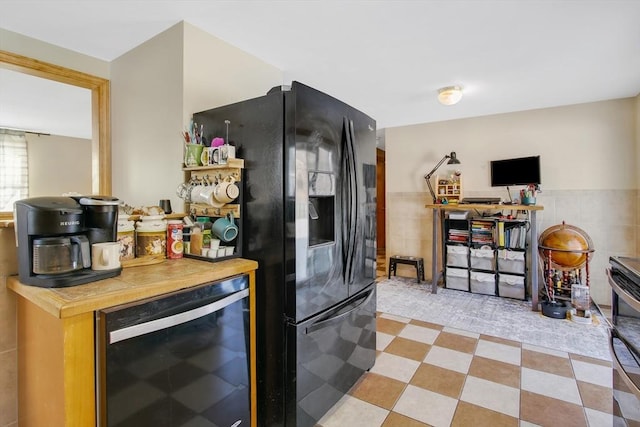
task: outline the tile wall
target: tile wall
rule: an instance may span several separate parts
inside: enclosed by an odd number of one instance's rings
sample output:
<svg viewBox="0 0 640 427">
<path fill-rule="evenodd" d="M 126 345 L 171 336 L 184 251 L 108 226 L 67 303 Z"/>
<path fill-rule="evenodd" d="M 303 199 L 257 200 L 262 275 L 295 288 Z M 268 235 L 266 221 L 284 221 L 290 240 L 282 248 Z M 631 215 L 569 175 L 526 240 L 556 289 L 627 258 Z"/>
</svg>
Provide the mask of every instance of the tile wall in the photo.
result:
<svg viewBox="0 0 640 427">
<path fill-rule="evenodd" d="M 639 195 L 637 190 L 575 190 L 571 191 L 555 190 L 544 191 L 538 194 L 537 203 L 545 208 L 537 214 L 539 232 L 563 222 L 581 228 L 591 237 L 595 250 L 589 265 L 591 292 L 592 299 L 601 304 L 610 305 L 610 291 L 606 279 L 605 270 L 611 255 L 638 256 L 640 247 L 639 240 L 640 218 L 638 214 Z M 405 255 L 420 256 L 424 258 L 427 280 L 431 278 L 432 232 L 432 211 L 423 207 L 431 202 L 429 194 L 425 192 L 391 192 L 386 195 L 387 230 L 386 249 L 387 260 L 390 255 Z M 410 266 L 398 265 L 398 275 L 413 277 L 416 271 Z M 495 190 L 490 193 L 477 192 L 473 194 L 465 192 L 466 197 L 496 196 Z M 439 266 L 442 261 L 439 254 Z"/>
</svg>

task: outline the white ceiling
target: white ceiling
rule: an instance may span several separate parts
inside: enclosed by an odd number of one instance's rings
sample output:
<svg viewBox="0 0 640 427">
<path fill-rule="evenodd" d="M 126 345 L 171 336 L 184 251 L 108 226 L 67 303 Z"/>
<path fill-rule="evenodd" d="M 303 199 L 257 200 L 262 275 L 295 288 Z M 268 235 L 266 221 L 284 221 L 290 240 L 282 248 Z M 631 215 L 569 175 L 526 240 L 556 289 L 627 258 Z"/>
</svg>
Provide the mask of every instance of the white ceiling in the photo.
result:
<svg viewBox="0 0 640 427">
<path fill-rule="evenodd" d="M 354 106 L 376 119 L 380 128 L 636 96 L 640 91 L 640 0 L 366 0 L 198 1 L 106 0 L 0 0 L 0 27 L 104 60 L 110 61 L 180 21 L 184 20 L 258 57 L 284 71 L 286 84 L 294 79 L 317 88 Z M 436 102 L 437 88 L 452 84 L 462 85 L 466 94 L 458 105 L 446 107 Z M 0 99 L 20 103 L 30 97 L 11 94 L 16 85 L 0 84 Z M 64 121 L 57 116 L 63 109 L 56 108 L 47 115 L 55 123 Z M 0 124 L 8 125 L 3 116 L 11 107 L 0 104 Z M 36 128 L 38 121 L 16 127 Z"/>
</svg>

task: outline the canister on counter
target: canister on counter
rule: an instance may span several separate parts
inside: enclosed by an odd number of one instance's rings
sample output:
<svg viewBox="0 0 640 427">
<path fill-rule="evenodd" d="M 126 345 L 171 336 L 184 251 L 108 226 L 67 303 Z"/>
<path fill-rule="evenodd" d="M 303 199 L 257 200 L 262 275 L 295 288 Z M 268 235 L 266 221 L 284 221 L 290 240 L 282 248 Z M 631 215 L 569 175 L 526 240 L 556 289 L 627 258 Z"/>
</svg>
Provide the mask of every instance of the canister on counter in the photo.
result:
<svg viewBox="0 0 640 427">
<path fill-rule="evenodd" d="M 184 249 L 183 240 L 183 225 L 182 221 L 178 220 L 170 220 L 167 224 L 167 258 L 171 259 L 175 259 L 182 258 Z"/>
<path fill-rule="evenodd" d="M 117 240 L 120 244 L 120 261 L 134 259 L 136 255 L 135 246 L 135 229 L 134 222 L 124 218 L 119 218 L 117 225 Z"/>
<path fill-rule="evenodd" d="M 143 216 L 136 224 L 136 257 L 166 255 L 167 231 L 167 225 L 165 220 L 152 217 L 147 217 Z"/>
</svg>

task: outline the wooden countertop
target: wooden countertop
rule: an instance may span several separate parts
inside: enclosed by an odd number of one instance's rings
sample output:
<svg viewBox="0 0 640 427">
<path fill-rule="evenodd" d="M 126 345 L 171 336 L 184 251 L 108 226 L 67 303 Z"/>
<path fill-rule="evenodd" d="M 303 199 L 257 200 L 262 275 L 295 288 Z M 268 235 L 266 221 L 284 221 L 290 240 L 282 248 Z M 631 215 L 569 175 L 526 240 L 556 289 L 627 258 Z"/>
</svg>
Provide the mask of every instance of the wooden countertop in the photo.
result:
<svg viewBox="0 0 640 427">
<path fill-rule="evenodd" d="M 73 287 L 53 288 L 44 288 L 22 284 L 17 276 L 7 277 L 7 287 L 57 318 L 65 318 L 162 294 L 251 272 L 259 268 L 256 261 L 238 258 L 213 263 L 194 259 L 183 258 L 172 260 L 168 259 L 161 263 L 153 265 L 125 268 L 119 276 Z"/>
<path fill-rule="evenodd" d="M 542 210 L 545 208 L 541 205 L 530 205 L 486 204 L 428 204 L 424 206 L 429 209 L 454 210 L 460 211 L 477 209 L 478 210 L 527 210 L 531 211 L 536 210 Z"/>
</svg>

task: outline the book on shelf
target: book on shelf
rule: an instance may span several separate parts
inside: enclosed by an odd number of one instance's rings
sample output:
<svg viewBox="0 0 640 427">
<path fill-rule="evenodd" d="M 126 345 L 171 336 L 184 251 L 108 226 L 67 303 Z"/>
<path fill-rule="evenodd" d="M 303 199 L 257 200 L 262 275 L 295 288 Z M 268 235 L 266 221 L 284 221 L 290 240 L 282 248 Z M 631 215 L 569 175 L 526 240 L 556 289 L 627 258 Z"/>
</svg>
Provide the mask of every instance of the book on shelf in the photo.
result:
<svg viewBox="0 0 640 427">
<path fill-rule="evenodd" d="M 508 228 L 510 229 L 505 230 L 505 242 L 508 248 L 520 249 L 524 249 L 526 246 L 526 227 L 522 225 L 517 225 L 519 226 Z"/>
<path fill-rule="evenodd" d="M 495 243 L 496 239 L 494 235 L 494 221 L 471 220 L 471 239 L 472 243 L 485 244 L 490 244 Z"/>
<path fill-rule="evenodd" d="M 469 234 L 468 230 L 458 229 L 450 229 L 448 233 L 448 240 L 452 241 L 461 242 L 467 242 Z"/>
</svg>

